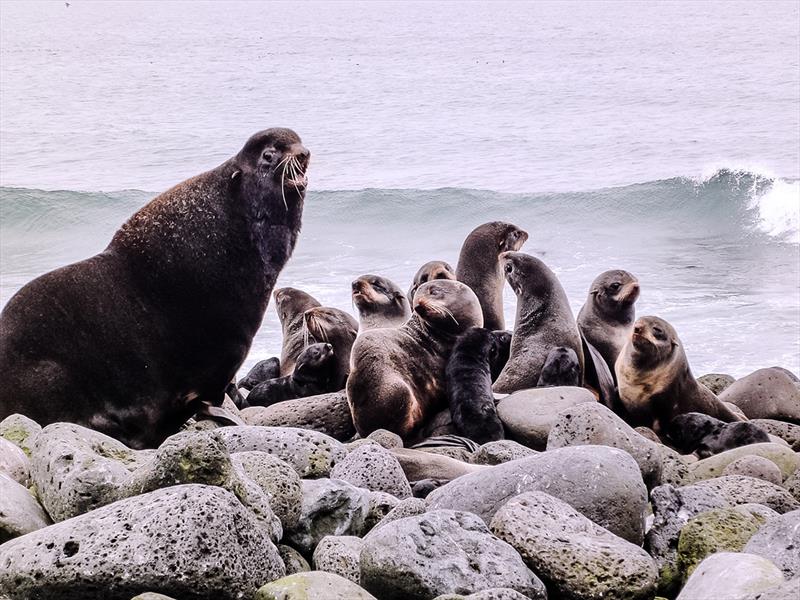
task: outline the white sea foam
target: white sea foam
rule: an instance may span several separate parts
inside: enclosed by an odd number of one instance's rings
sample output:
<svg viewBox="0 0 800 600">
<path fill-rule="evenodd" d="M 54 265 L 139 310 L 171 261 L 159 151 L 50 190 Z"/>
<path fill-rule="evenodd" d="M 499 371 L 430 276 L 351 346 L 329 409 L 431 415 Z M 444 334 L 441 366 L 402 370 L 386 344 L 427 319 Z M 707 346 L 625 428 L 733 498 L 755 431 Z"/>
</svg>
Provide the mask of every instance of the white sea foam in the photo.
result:
<svg viewBox="0 0 800 600">
<path fill-rule="evenodd" d="M 788 181 L 781 179 L 774 179 L 770 188 L 762 194 L 752 198 L 751 208 L 758 208 L 759 220 L 758 227 L 769 235 L 782 238 L 795 244 L 800 244 L 800 181 Z"/>
</svg>

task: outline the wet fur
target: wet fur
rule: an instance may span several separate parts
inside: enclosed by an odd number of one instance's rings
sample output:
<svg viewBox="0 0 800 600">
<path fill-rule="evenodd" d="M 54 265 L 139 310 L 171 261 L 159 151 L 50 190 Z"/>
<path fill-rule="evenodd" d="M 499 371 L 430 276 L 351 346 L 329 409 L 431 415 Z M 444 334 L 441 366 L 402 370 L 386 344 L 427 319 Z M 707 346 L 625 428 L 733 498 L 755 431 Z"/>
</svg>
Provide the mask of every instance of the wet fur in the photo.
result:
<svg viewBox="0 0 800 600">
<path fill-rule="evenodd" d="M 249 371 L 247 375 L 238 382 L 237 387 L 250 391 L 258 384 L 268 380 L 276 378 L 280 376 L 280 361 L 276 356 L 260 361 Z"/>
<path fill-rule="evenodd" d="M 414 277 L 411 285 L 407 294 L 409 305 L 413 305 L 414 297 L 417 289 L 426 282 L 438 279 L 452 280 L 456 280 L 455 270 L 451 267 L 449 263 L 442 261 L 429 261 L 422 266 L 417 272 Z"/>
<path fill-rule="evenodd" d="M 536 386 L 537 387 L 580 386 L 580 375 L 581 377 L 580 365 L 576 354 L 572 349 L 563 347 L 556 347 L 551 350 L 546 359 Z"/>
<path fill-rule="evenodd" d="M 702 413 L 692 412 L 679 415 L 671 421 L 667 433 L 669 440 L 680 453 L 685 454 L 696 453 L 699 458 L 705 458 L 735 448 L 751 444 L 769 442 L 769 435 L 754 423 L 748 422 L 739 422 L 727 423 Z"/>
<path fill-rule="evenodd" d="M 292 375 L 275 378 L 261 383 L 254 387 L 248 396 L 247 401 L 250 406 L 269 406 L 281 401 L 312 396 L 338 390 L 332 389 L 337 385 L 334 381 L 336 365 L 334 354 L 324 350 L 326 344 L 317 343 L 308 346 L 298 358 Z"/>
<path fill-rule="evenodd" d="M 310 338 L 319 342 L 330 343 L 334 351 L 334 372 L 331 379 L 332 392 L 344 389 L 350 370 L 350 360 L 352 348 L 358 333 L 358 323 L 351 315 L 338 309 L 330 307 L 316 307 L 308 310 L 304 315 L 305 326 L 308 331 Z"/>
<path fill-rule="evenodd" d="M 297 358 L 308 343 L 313 343 L 317 340 L 307 337 L 304 330 L 304 312 L 312 308 L 320 307 L 321 303 L 309 294 L 297 288 L 285 287 L 275 290 L 274 294 L 278 316 L 282 329 L 282 346 L 280 360 L 280 376 L 290 375 L 294 369 Z"/>
</svg>

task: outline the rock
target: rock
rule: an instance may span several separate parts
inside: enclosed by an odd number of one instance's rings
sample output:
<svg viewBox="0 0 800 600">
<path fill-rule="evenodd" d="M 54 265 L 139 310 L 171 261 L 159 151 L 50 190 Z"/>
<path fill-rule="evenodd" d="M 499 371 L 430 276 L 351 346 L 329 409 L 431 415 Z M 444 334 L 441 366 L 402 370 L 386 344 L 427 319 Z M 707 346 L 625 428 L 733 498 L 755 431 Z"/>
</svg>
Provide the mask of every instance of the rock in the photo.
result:
<svg viewBox="0 0 800 600">
<path fill-rule="evenodd" d="M 470 463 L 473 453 L 464 448 L 460 447 L 448 446 L 445 445 L 441 446 L 430 446 L 418 449 L 421 451 L 451 458 L 464 463 Z"/>
<path fill-rule="evenodd" d="M 736 381 L 731 375 L 725 374 L 719 374 L 713 373 L 711 374 L 707 374 L 697 378 L 697 382 L 705 386 L 717 396 Z"/>
<path fill-rule="evenodd" d="M 311 571 L 288 576 L 267 584 L 260 588 L 254 600 L 377 600 L 373 596 L 357 585 L 346 579 L 335 574 L 319 571 Z"/>
<path fill-rule="evenodd" d="M 800 469 L 797 471 L 783 482 L 783 486 L 796 500 L 800 501 Z"/>
<path fill-rule="evenodd" d="M 483 522 L 475 515 L 461 511 L 439 510 L 397 520 L 369 533 L 364 539 L 361 555 L 361 579 L 363 587 L 383 600 L 427 600 L 439 594 L 457 591 L 467 593 L 493 587 L 509 587 L 532 598 L 545 598 L 544 585 L 528 569 L 519 555 L 512 547 L 494 537 Z"/>
<path fill-rule="evenodd" d="M 543 491 L 564 501 L 593 521 L 632 543 L 642 544 L 644 532 L 644 518 L 647 505 L 647 494 L 638 465 L 627 452 L 604 446 L 575 446 L 552 450 L 538 455 L 512 461 L 488 468 L 480 473 L 465 475 L 433 491 L 428 498 L 429 509 L 449 509 L 469 511 L 489 522 L 499 508 L 515 495 L 530 491 Z"/>
<path fill-rule="evenodd" d="M 756 517 L 760 523 L 766 522 L 769 519 L 779 516 L 779 513 L 768 507 L 761 504 L 753 503 L 738 504 L 732 509 L 742 514 Z"/>
<path fill-rule="evenodd" d="M 298 428 L 320 432 L 340 441 L 348 440 L 354 435 L 355 429 L 345 392 L 341 391 L 280 402 L 267 407 L 255 406 L 241 410 L 242 419 L 249 425 Z"/>
<path fill-rule="evenodd" d="M 403 442 L 401 437 L 395 433 L 384 429 L 379 429 L 374 431 L 367 436 L 367 439 L 372 440 L 387 449 L 403 448 Z"/>
<path fill-rule="evenodd" d="M 690 465 L 697 461 L 693 455 L 690 457 L 681 455 L 674 450 L 662 444 L 658 448 L 661 458 L 661 483 L 664 484 L 668 483 L 677 486 L 683 485 L 689 472 Z"/>
<path fill-rule="evenodd" d="M 690 519 L 680 531 L 677 551 L 678 557 L 677 566 L 684 581 L 690 576 L 703 559 L 712 554 L 725 551 L 740 552 L 751 537 L 764 521 L 749 514 L 728 508 L 704 512 Z"/>
<path fill-rule="evenodd" d="M 311 571 L 311 567 L 304 557 L 295 549 L 286 545 L 278 545 L 278 549 L 280 556 L 284 563 L 287 575 L 303 572 Z"/>
<path fill-rule="evenodd" d="M 698 461 L 690 465 L 685 481 L 686 484 L 721 476 L 729 464 L 745 456 L 758 456 L 768 459 L 777 465 L 781 472 L 781 478 L 784 479 L 796 471 L 800 463 L 800 457 L 788 447 L 770 442 L 753 444 L 732 449 Z"/>
<path fill-rule="evenodd" d="M 511 440 L 498 440 L 483 444 L 472 456 L 470 460 L 473 464 L 486 465 L 496 465 L 520 458 L 536 455 L 538 452 Z"/>
<path fill-rule="evenodd" d="M 0 544 L 19 536 L 38 530 L 53 523 L 31 493 L 19 483 L 4 473 L 0 473 Z"/>
<path fill-rule="evenodd" d="M 369 509 L 369 491 L 352 485 L 347 482 L 329 479 L 302 480 L 302 494 L 301 513 L 297 525 L 286 532 L 286 539 L 303 554 L 310 555 L 321 539 L 327 535 L 362 535 Z"/>
<path fill-rule="evenodd" d="M 658 444 L 662 444 L 662 442 L 658 435 L 651 428 L 644 426 L 638 426 L 633 429 L 645 438 Z"/>
<path fill-rule="evenodd" d="M 174 600 L 173 598 L 161 594 L 150 592 L 147 592 L 140 594 L 130 600 Z"/>
<path fill-rule="evenodd" d="M 724 599 L 737 599 L 745 594 L 763 591 L 783 583 L 783 578 L 779 569 L 768 560 L 751 554 L 722 552 L 708 557 L 700 563 L 675 600 Z"/>
<path fill-rule="evenodd" d="M 30 460 L 23 450 L 11 442 L 0 436 L 0 473 L 4 473 L 20 484 L 24 486 L 28 485 L 30 478 Z"/>
<path fill-rule="evenodd" d="M 353 536 L 325 536 L 319 543 L 313 553 L 313 562 L 315 570 L 334 573 L 360 585 L 360 554 L 364 544 L 361 538 Z"/>
<path fill-rule="evenodd" d="M 230 453 L 249 451 L 262 451 L 274 455 L 291 465 L 302 478 L 327 477 L 332 467 L 346 455 L 346 451 L 340 442 L 327 435 L 314 431 L 288 427 L 234 426 L 217 429 L 214 433 L 226 446 Z"/>
<path fill-rule="evenodd" d="M 735 600 L 796 600 L 800 595 L 800 578 L 796 578 L 763 591 L 739 597 Z"/>
<path fill-rule="evenodd" d="M 749 540 L 744 548 L 745 552 L 766 558 L 780 568 L 784 576 L 789 579 L 800 576 L 800 510 L 795 510 L 768 520 Z"/>
<path fill-rule="evenodd" d="M 800 425 L 772 419 L 752 419 L 751 422 L 760 427 L 770 435 L 778 437 L 787 442 L 794 452 L 800 452 Z"/>
<path fill-rule="evenodd" d="M 384 518 L 371 528 L 372 532 L 389 523 L 402 518 L 419 515 L 425 512 L 427 508 L 426 502 L 418 498 L 409 498 L 399 502 L 395 507 L 388 512 Z"/>
<path fill-rule="evenodd" d="M 402 501 L 390 494 L 383 492 L 371 492 L 369 495 L 369 509 L 365 525 L 365 532 L 370 530 L 379 522 L 389 514 Z"/>
<path fill-rule="evenodd" d="M 723 471 L 722 475 L 742 475 L 757 478 L 779 485 L 782 483 L 782 475 L 781 471 L 775 463 L 768 459 L 761 456 L 753 455 L 748 455 L 737 459 L 727 465 Z"/>
<path fill-rule="evenodd" d="M 507 437 L 528 447 L 538 450 L 545 450 L 549 432 L 561 411 L 583 403 L 597 403 L 594 397 L 588 390 L 578 387 L 552 387 L 548 388 L 538 388 L 518 391 L 502 399 L 497 406 L 497 413 L 507 432 Z"/>
<path fill-rule="evenodd" d="M 800 389 L 783 369 L 773 368 L 760 369 L 737 381 L 720 394 L 719 399 L 725 402 L 730 402 L 738 406 L 749 419 L 775 419 L 800 423 Z"/>
<path fill-rule="evenodd" d="M 645 484 L 650 488 L 660 484 L 661 472 L 661 455 L 658 444 L 644 437 L 635 431 L 624 421 L 605 406 L 597 402 L 591 403 L 586 402 L 570 407 L 559 412 L 548 436 L 547 443 L 547 450 L 571 446 L 586 445 L 611 446 L 628 452 L 638 464 Z"/>
<path fill-rule="evenodd" d="M 9 441 L 24 451 L 27 456 L 31 455 L 32 448 L 35 438 L 42 429 L 40 425 L 31 419 L 20 414 L 13 414 L 0 421 L 0 437 Z"/>
<path fill-rule="evenodd" d="M 398 460 L 409 482 L 430 479 L 434 479 L 450 481 L 469 473 L 479 472 L 488 468 L 487 466 L 470 464 L 448 457 L 412 449 L 398 448 L 390 451 Z"/>
<path fill-rule="evenodd" d="M 529 597 L 509 588 L 493 588 L 484 590 L 471 594 L 465 596 L 460 594 L 446 594 L 438 596 L 433 600 L 530 600 Z"/>
<path fill-rule="evenodd" d="M 292 466 L 275 456 L 264 452 L 251 451 L 236 453 L 230 456 L 233 466 L 255 482 L 269 496 L 269 503 L 276 516 L 281 522 L 284 529 L 294 527 L 300 516 L 300 507 L 302 495 L 301 481 L 299 476 Z"/>
<path fill-rule="evenodd" d="M 375 443 L 371 443 L 362 446 L 351 452 L 331 469 L 331 478 L 348 482 L 355 486 L 364 488 L 374 491 L 382 491 L 403 499 L 411 496 L 411 488 L 400 464 L 390 451 Z"/>
<path fill-rule="evenodd" d="M 491 521 L 491 530 L 499 537 L 513 546 L 522 556 L 529 567 L 542 577 L 551 593 L 559 597 L 578 599 L 597 599 L 611 597 L 621 600 L 651 599 L 655 590 L 657 570 L 652 558 L 641 548 L 613 534 L 606 529 L 597 525 L 564 502 L 542 492 L 528 492 L 515 497 L 500 508 Z"/>
<path fill-rule="evenodd" d="M 252 596 L 262 582 L 284 576 L 284 566 L 261 523 L 229 492 L 217 487 L 201 485 L 180 485 L 125 499 L 7 542 L 0 550 L 0 593 L 54 600 L 79 600 L 100 595 L 107 600 L 127 600 L 143 589 L 179 598 L 230 599 Z"/>
</svg>

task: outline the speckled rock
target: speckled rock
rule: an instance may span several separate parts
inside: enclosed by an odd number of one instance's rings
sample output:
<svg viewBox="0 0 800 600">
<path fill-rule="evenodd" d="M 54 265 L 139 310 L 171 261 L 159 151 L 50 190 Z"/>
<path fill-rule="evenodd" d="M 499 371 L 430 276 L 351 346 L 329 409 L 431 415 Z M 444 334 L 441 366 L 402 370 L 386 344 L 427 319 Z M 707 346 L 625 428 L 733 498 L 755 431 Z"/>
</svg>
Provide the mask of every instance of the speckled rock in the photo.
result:
<svg viewBox="0 0 800 600">
<path fill-rule="evenodd" d="M 405 517 L 414 516 L 424 513 L 427 509 L 427 505 L 424 500 L 417 498 L 408 498 L 401 501 L 393 508 L 388 512 L 384 518 L 371 528 L 372 532 L 389 523 Z"/>
<path fill-rule="evenodd" d="M 473 474 L 465 475 L 433 491 L 428 498 L 429 509 L 451 509 L 468 511 L 478 515 L 488 523 L 499 508 L 514 496 L 529 491 L 543 491 L 564 501 L 593 521 L 632 543 L 641 544 L 643 539 L 647 494 L 638 465 L 627 452 L 606 446 L 575 446 L 552 450 L 538 455 L 512 461 Z"/>
<path fill-rule="evenodd" d="M 725 599 L 737 599 L 744 595 L 760 592 L 783 583 L 783 578 L 779 569 L 768 560 L 751 554 L 722 552 L 711 555 L 700 563 L 678 596 L 676 600 Z"/>
<path fill-rule="evenodd" d="M 678 557 L 677 565 L 681 577 L 686 580 L 704 558 L 717 552 L 740 552 L 753 534 L 757 532 L 764 520 L 734 509 L 714 509 L 700 514 L 690 519 L 681 530 L 677 549 Z"/>
<path fill-rule="evenodd" d="M 179 598 L 230 599 L 253 595 L 261 583 L 284 575 L 284 567 L 277 552 L 260 523 L 231 493 L 218 487 L 199 485 L 180 485 L 125 499 L 13 540 L 0 547 L 0 592 L 28 598 L 46 598 L 50 600 L 83 600 L 92 596 L 110 600 L 128 600 L 143 589 Z"/>
<path fill-rule="evenodd" d="M 411 497 L 411 488 L 400 464 L 390 451 L 377 444 L 373 443 L 364 445 L 351 452 L 333 467 L 330 478 L 346 481 L 353 485 L 375 491 L 382 491 L 393 495 L 401 499 Z"/>
<path fill-rule="evenodd" d="M 30 460 L 23 450 L 11 442 L 0 436 L 0 473 L 4 473 L 22 485 L 28 485 L 30 478 Z"/>
<path fill-rule="evenodd" d="M 345 392 L 342 391 L 280 402 L 267 407 L 258 406 L 247 408 L 241 411 L 242 418 L 248 425 L 299 428 L 317 431 L 340 441 L 348 440 L 354 435 L 355 429 Z"/>
<path fill-rule="evenodd" d="M 438 596 L 433 600 L 530 600 L 528 596 L 509 588 L 493 588 L 467 595 L 455 594 L 446 594 Z"/>
<path fill-rule="evenodd" d="M 363 587 L 383 600 L 427 600 L 442 593 L 455 592 L 469 593 L 492 587 L 509 587 L 533 598 L 544 598 L 544 586 L 525 565 L 521 557 L 512 547 L 493 536 L 483 522 L 473 514 L 458 511 L 440 510 L 394 521 L 366 535 L 361 555 L 361 579 Z"/>
<path fill-rule="evenodd" d="M 367 439 L 372 440 L 387 449 L 399 448 L 403 448 L 403 442 L 401 437 L 395 433 L 384 429 L 379 429 L 374 431 L 367 436 Z"/>
<path fill-rule="evenodd" d="M 690 465 L 697 461 L 695 455 L 684 456 L 672 449 L 662 444 L 657 447 L 661 458 L 661 483 L 666 484 L 668 483 L 677 486 L 683 485 L 689 472 Z"/>
<path fill-rule="evenodd" d="M 497 413 L 507 432 L 507 437 L 528 447 L 538 450 L 545 450 L 549 432 L 561 411 L 582 403 L 597 403 L 594 397 L 588 390 L 578 387 L 552 387 L 548 388 L 538 388 L 518 391 L 502 399 L 497 406 Z"/>
<path fill-rule="evenodd" d="M 327 477 L 332 467 L 346 455 L 346 451 L 341 443 L 329 436 L 315 431 L 286 427 L 235 426 L 219 428 L 214 434 L 226 445 L 229 452 L 233 453 L 247 451 L 262 451 L 274 455 L 291 465 L 301 477 Z"/>
<path fill-rule="evenodd" d="M 777 465 L 781 472 L 782 480 L 796 471 L 800 463 L 800 456 L 788 447 L 767 441 L 766 443 L 752 444 L 732 449 L 709 457 L 691 464 L 685 480 L 686 484 L 721 476 L 726 467 L 732 462 L 746 456 L 759 456 L 768 459 Z"/>
<path fill-rule="evenodd" d="M 796 500 L 800 501 L 800 469 L 797 471 L 783 482 L 783 486 Z"/>
<path fill-rule="evenodd" d="M 738 406 L 749 419 L 774 419 L 800 422 L 800 389 L 783 369 L 773 368 L 760 369 L 737 381 L 718 396 L 721 401 L 730 402 Z"/>
<path fill-rule="evenodd" d="M 304 557 L 296 550 L 289 546 L 281 544 L 277 547 L 281 558 L 285 566 L 286 574 L 289 575 L 296 573 L 311 571 L 311 567 Z"/>
<path fill-rule="evenodd" d="M 1 437 L 11 442 L 24 451 L 27 456 L 31 455 L 34 439 L 42 429 L 40 425 L 31 419 L 21 414 L 13 414 L 0 421 L 0 437 Z"/>
<path fill-rule="evenodd" d="M 740 512 L 742 514 L 756 517 L 761 523 L 765 522 L 771 518 L 779 516 L 779 513 L 768 507 L 761 504 L 753 503 L 745 503 L 734 506 L 733 510 Z"/>
<path fill-rule="evenodd" d="M 794 452 L 800 452 L 800 425 L 772 419 L 752 419 L 751 422 L 757 425 L 769 434 L 780 438 L 787 442 Z"/>
<path fill-rule="evenodd" d="M 735 382 L 735 378 L 727 374 L 722 374 L 712 373 L 710 374 L 703 375 L 697 378 L 697 382 L 705 386 L 716 395 L 718 395 Z"/>
<path fill-rule="evenodd" d="M 352 535 L 359 536 L 363 534 L 369 509 L 369 491 L 352 485 L 343 481 L 328 479 L 302 480 L 302 494 L 301 513 L 297 525 L 286 532 L 286 540 L 303 554 L 310 556 L 321 539 L 328 535 Z"/>
<path fill-rule="evenodd" d="M 38 530 L 51 524 L 52 522 L 32 494 L 24 487 L 6 474 L 0 473 L 0 544 L 19 536 Z"/>
<path fill-rule="evenodd" d="M 797 600 L 800 596 L 800 578 L 797 578 L 781 583 L 774 587 L 771 587 L 763 591 L 738 597 L 736 600 Z"/>
<path fill-rule="evenodd" d="M 775 463 L 768 459 L 761 456 L 753 455 L 748 455 L 737 459 L 727 465 L 723 471 L 722 475 L 741 475 L 758 478 L 779 485 L 782 483 L 782 474 L 780 469 Z"/>
<path fill-rule="evenodd" d="M 470 458 L 470 462 L 474 464 L 487 465 L 496 465 L 520 458 L 536 455 L 538 452 L 514 441 L 510 440 L 498 440 L 483 444 Z"/>
<path fill-rule="evenodd" d="M 491 522 L 491 529 L 497 536 L 511 544 L 522 556 L 530 568 L 542 577 L 549 590 L 559 597 L 581 600 L 600 599 L 610 597 L 620 600 L 651 598 L 655 589 L 657 570 L 652 558 L 640 547 L 624 540 L 592 522 L 566 503 L 543 492 L 528 492 L 515 497 L 498 510 Z"/>
<path fill-rule="evenodd" d="M 335 574 L 321 571 L 311 571 L 291 575 L 265 585 L 258 590 L 254 600 L 376 600 L 376 598 L 352 582 Z"/>
<path fill-rule="evenodd" d="M 434 446 L 419 448 L 419 450 L 428 453 L 435 454 L 447 457 L 469 464 L 474 453 L 464 448 L 460 447 L 447 446 L 443 445 L 444 446 Z"/>
<path fill-rule="evenodd" d="M 360 554 L 364 544 L 361 538 L 353 536 L 324 536 L 313 552 L 313 564 L 315 570 L 334 573 L 360 585 Z"/>
<path fill-rule="evenodd" d="M 370 530 L 396 507 L 402 501 L 390 494 L 383 492 L 370 492 L 369 499 L 369 509 L 365 524 L 365 532 Z"/>
<path fill-rule="evenodd" d="M 147 592 L 140 594 L 130 600 L 174 600 L 173 598 L 165 595 L 151 592 Z"/>
<path fill-rule="evenodd" d="M 470 473 L 475 473 L 490 468 L 483 465 L 471 464 L 448 457 L 418 450 L 403 448 L 397 448 L 390 451 L 398 460 L 409 482 L 427 479 L 436 479 L 449 481 Z"/>
<path fill-rule="evenodd" d="M 659 445 L 636 432 L 618 416 L 602 404 L 586 402 L 560 411 L 548 435 L 547 450 L 571 446 L 588 445 L 610 446 L 626 451 L 634 458 L 639 466 L 645 483 L 649 488 L 660 484 L 662 466 Z"/>
<path fill-rule="evenodd" d="M 800 510 L 795 510 L 768 520 L 749 540 L 743 551 L 770 559 L 782 571 L 786 579 L 791 579 L 800 575 Z"/>
<path fill-rule="evenodd" d="M 255 482 L 269 496 L 269 504 L 284 528 L 294 527 L 299 519 L 302 493 L 300 477 L 289 464 L 275 456 L 264 452 L 251 451 L 236 453 L 230 456 L 233 466 Z"/>
</svg>

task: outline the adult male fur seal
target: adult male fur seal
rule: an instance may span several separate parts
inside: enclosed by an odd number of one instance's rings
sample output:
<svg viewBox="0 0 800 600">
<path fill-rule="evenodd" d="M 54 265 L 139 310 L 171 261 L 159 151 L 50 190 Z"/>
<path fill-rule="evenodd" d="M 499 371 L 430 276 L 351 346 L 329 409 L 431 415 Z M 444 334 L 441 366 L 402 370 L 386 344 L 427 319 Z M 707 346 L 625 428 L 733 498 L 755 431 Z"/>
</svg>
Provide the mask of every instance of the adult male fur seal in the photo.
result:
<svg viewBox="0 0 800 600">
<path fill-rule="evenodd" d="M 470 287 L 476 294 L 481 304 L 484 320 L 484 328 L 492 330 L 500 330 L 505 329 L 503 310 L 503 298 L 504 274 L 499 257 L 503 252 L 519 250 L 528 238 L 528 234 L 513 224 L 497 221 L 483 224 L 474 229 L 467 237 L 462 246 L 456 270 L 456 278 Z"/>
<path fill-rule="evenodd" d="M 555 274 L 538 258 L 519 252 L 505 252 L 500 257 L 507 280 L 518 297 L 515 324 L 509 360 L 494 385 L 494 391 L 500 393 L 511 393 L 518 390 L 536 387 L 546 360 L 553 348 L 564 347 L 572 350 L 577 357 L 581 372 L 581 385 L 583 380 L 583 354 L 581 338 L 566 295 Z"/>
<path fill-rule="evenodd" d="M 445 280 L 434 280 L 420 286 L 415 295 L 413 317 L 400 328 L 375 329 L 366 331 L 357 338 L 352 351 L 351 362 L 352 368 L 347 384 L 347 395 L 356 429 L 362 437 L 381 427 L 398 434 L 406 441 L 413 441 L 428 418 L 447 407 L 445 370 L 448 358 L 459 334 L 474 326 L 482 326 L 482 316 L 478 299 L 469 287 L 457 281 Z"/>
<path fill-rule="evenodd" d="M 311 308 L 321 307 L 321 303 L 308 293 L 292 287 L 283 287 L 275 290 L 274 295 L 278 317 L 282 327 L 282 346 L 280 360 L 280 376 L 290 375 L 293 371 L 298 357 L 308 343 L 313 343 L 317 340 L 308 339 L 305 327 L 304 313 Z"/>
<path fill-rule="evenodd" d="M 449 263 L 442 261 L 429 261 L 420 268 L 415 275 L 407 295 L 410 305 L 412 305 L 416 291 L 421 285 L 429 281 L 437 279 L 456 280 L 455 272 Z"/>
<path fill-rule="evenodd" d="M 103 253 L 45 274 L 23 287 L 8 303 L 0 316 L 0 418 L 18 411 L 44 425 L 56 421 L 72 421 L 103 432 L 135 448 L 157 445 L 204 405 L 220 406 L 225 390 L 246 355 L 261 322 L 276 278 L 292 253 L 300 229 L 309 152 L 290 129 L 269 129 L 253 135 L 238 153 L 218 167 L 187 180 L 153 199 L 122 226 Z"/>
<path fill-rule="evenodd" d="M 370 329 L 401 326 L 411 317 L 411 310 L 408 298 L 397 285 L 389 279 L 375 275 L 366 274 L 352 281 L 352 299 L 359 313 L 359 331 L 363 332 Z"/>
<path fill-rule="evenodd" d="M 618 359 L 615 367 L 619 388 L 619 397 L 631 426 L 648 426 L 658 434 L 666 434 L 670 424 L 676 416 L 691 412 L 699 412 L 726 422 L 733 422 L 742 420 L 722 403 L 710 390 L 696 381 L 689 367 L 682 343 L 673 327 L 663 319 L 652 316 L 637 318 L 628 341 Z"/>
</svg>

